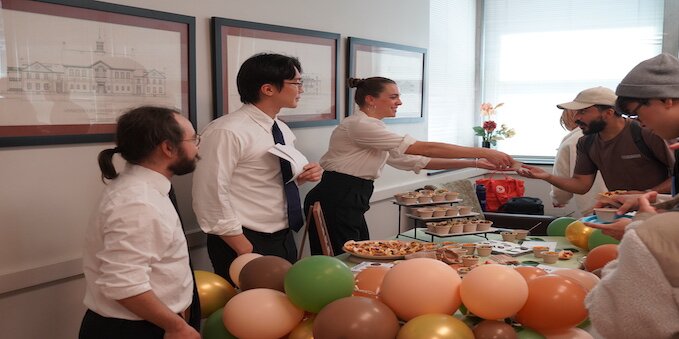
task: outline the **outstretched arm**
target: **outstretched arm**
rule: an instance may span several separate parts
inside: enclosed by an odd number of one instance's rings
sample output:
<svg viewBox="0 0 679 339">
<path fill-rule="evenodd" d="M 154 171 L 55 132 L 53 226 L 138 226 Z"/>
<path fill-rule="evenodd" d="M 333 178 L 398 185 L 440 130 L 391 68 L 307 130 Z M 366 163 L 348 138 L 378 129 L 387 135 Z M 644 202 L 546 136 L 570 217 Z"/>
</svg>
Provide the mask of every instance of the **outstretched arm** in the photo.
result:
<svg viewBox="0 0 679 339">
<path fill-rule="evenodd" d="M 584 175 L 574 174 L 571 178 L 556 176 L 551 174 L 536 166 L 523 165 L 521 169 L 517 171 L 518 174 L 524 177 L 544 180 L 557 187 L 563 190 L 577 194 L 586 194 L 591 188 L 595 178 L 595 175 Z"/>
<path fill-rule="evenodd" d="M 479 168 L 491 170 L 500 170 L 495 165 L 484 159 L 452 159 L 434 158 L 429 161 L 429 163 L 423 168 L 435 170 L 440 169 L 448 169 L 471 168 Z"/>
<path fill-rule="evenodd" d="M 426 156 L 432 158 L 484 158 L 494 165 L 501 167 L 511 167 L 513 162 L 512 157 L 502 152 L 497 151 L 485 148 L 468 147 L 436 142 L 429 142 L 417 141 L 408 147 L 405 152 L 407 154 Z"/>
</svg>

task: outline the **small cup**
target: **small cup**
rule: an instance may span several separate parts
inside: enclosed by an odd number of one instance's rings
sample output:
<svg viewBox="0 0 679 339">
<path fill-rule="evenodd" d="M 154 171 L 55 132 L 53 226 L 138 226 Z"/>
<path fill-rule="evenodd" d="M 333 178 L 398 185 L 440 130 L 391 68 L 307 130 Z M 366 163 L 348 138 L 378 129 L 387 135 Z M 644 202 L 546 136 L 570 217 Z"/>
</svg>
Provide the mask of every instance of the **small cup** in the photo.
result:
<svg viewBox="0 0 679 339">
<path fill-rule="evenodd" d="M 458 216 L 459 214 L 459 208 L 456 206 L 448 206 L 446 210 L 446 216 Z"/>
<path fill-rule="evenodd" d="M 463 232 L 467 233 L 468 232 L 473 232 L 477 231 L 477 227 L 478 225 L 476 223 L 469 221 L 465 223 L 463 227 Z"/>
<path fill-rule="evenodd" d="M 517 233 L 517 240 L 525 240 L 529 233 L 529 231 L 527 230 L 519 229 L 521 230 L 516 230 L 513 232 Z"/>
<path fill-rule="evenodd" d="M 464 229 L 464 225 L 463 223 L 457 222 L 458 223 L 454 223 L 451 225 L 450 234 L 462 233 Z"/>
<path fill-rule="evenodd" d="M 472 243 L 464 243 L 463 245 L 462 243 L 462 248 L 465 250 L 467 255 L 473 255 L 476 249 L 476 244 Z"/>
<path fill-rule="evenodd" d="M 479 257 L 474 255 L 465 255 L 461 257 L 462 261 L 462 265 L 466 267 L 470 267 L 477 264 L 478 262 Z"/>
<path fill-rule="evenodd" d="M 432 197 L 433 202 L 441 202 L 446 200 L 445 195 L 446 194 L 434 194 Z"/>
<path fill-rule="evenodd" d="M 424 218 L 428 218 L 433 216 L 433 209 L 429 208 L 419 208 L 418 210 L 417 208 L 418 216 Z"/>
<path fill-rule="evenodd" d="M 478 256 L 482 257 L 486 257 L 491 255 L 492 249 L 492 245 L 486 244 L 481 244 L 483 245 L 478 245 L 476 249 Z"/>
<path fill-rule="evenodd" d="M 598 220 L 604 222 L 612 222 L 616 219 L 616 215 L 617 209 L 613 208 L 594 208 L 594 212 L 596 215 Z"/>
<path fill-rule="evenodd" d="M 401 202 L 404 204 L 416 204 L 418 201 L 417 197 L 410 195 L 403 195 L 405 196 L 401 196 Z"/>
<path fill-rule="evenodd" d="M 511 232 L 503 231 L 505 232 L 501 232 L 501 234 L 503 241 L 511 242 L 515 242 L 517 239 L 517 233 L 515 232 Z"/>
<path fill-rule="evenodd" d="M 457 199 L 459 195 L 459 193 L 457 192 L 447 192 L 445 195 L 446 200 L 449 201 L 453 201 Z"/>
<path fill-rule="evenodd" d="M 425 224 L 429 232 L 435 232 L 435 227 L 437 223 L 435 222 L 426 222 Z"/>
<path fill-rule="evenodd" d="M 431 196 L 427 196 L 423 195 L 418 197 L 417 200 L 418 203 L 431 203 L 432 201 L 432 200 Z"/>
<path fill-rule="evenodd" d="M 488 231 L 493 223 L 492 221 L 485 220 L 481 220 L 476 224 L 478 225 L 477 228 L 478 231 Z"/>
<path fill-rule="evenodd" d="M 542 258 L 543 256 L 543 252 L 545 252 L 549 251 L 549 248 L 545 246 L 534 246 L 533 249 L 533 253 L 536 258 Z"/>
<path fill-rule="evenodd" d="M 449 225 L 436 225 L 435 227 L 434 225 L 435 232 L 436 234 L 441 235 L 447 235 L 449 232 L 451 226 Z"/>
<path fill-rule="evenodd" d="M 469 206 L 459 206 L 459 214 L 462 215 L 467 215 L 471 214 L 471 209 L 473 209 Z"/>
<path fill-rule="evenodd" d="M 557 262 L 558 260 L 559 254 L 558 252 L 550 251 L 544 251 L 546 252 L 542 252 L 542 255 L 544 263 L 549 264 L 553 264 Z"/>
<path fill-rule="evenodd" d="M 437 208 L 433 208 L 433 217 L 443 217 L 446 215 L 447 209 L 448 208 L 439 207 L 435 207 Z"/>
</svg>

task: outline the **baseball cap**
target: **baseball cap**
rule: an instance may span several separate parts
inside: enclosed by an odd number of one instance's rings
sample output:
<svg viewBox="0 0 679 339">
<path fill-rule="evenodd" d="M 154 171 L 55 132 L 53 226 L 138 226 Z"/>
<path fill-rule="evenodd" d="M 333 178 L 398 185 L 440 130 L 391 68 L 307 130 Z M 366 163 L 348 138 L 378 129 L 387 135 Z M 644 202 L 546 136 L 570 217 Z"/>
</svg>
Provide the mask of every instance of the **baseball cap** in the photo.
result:
<svg viewBox="0 0 679 339">
<path fill-rule="evenodd" d="M 563 109 L 578 110 L 587 108 L 596 105 L 616 106 L 615 104 L 617 97 L 611 89 L 599 86 L 597 87 L 586 89 L 580 92 L 573 101 L 560 104 L 557 105 L 558 108 Z"/>
</svg>

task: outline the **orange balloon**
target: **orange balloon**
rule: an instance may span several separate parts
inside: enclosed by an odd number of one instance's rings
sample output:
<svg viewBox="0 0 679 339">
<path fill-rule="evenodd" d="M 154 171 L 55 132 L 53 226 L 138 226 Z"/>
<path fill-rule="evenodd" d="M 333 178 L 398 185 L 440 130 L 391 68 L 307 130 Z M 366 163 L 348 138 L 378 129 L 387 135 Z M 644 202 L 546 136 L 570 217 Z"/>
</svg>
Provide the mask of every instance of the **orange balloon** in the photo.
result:
<svg viewBox="0 0 679 339">
<path fill-rule="evenodd" d="M 369 297 L 377 299 L 384 277 L 390 268 L 380 266 L 378 267 L 368 267 L 357 274 L 355 278 L 355 287 L 354 296 L 360 296 Z"/>
<path fill-rule="evenodd" d="M 292 331 L 303 319 L 304 311 L 293 305 L 285 294 L 277 290 L 258 288 L 242 292 L 233 297 L 224 308 L 223 319 L 225 327 L 230 333 L 239 338 L 258 338 L 265 339 L 270 338 L 275 339 L 283 337 Z"/>
<path fill-rule="evenodd" d="M 529 295 L 528 286 L 522 275 L 512 268 L 507 266 L 491 264 L 492 265 L 483 265 L 475 268 L 468 273 L 462 281 L 460 289 L 462 301 L 469 311 L 475 315 L 485 319 L 495 320 L 513 316 L 524 304 Z"/>
<path fill-rule="evenodd" d="M 590 272 L 603 267 L 609 262 L 617 258 L 618 254 L 618 244 L 604 244 L 606 245 L 601 245 L 591 250 L 587 255 L 584 261 L 584 265 L 586 270 Z"/>
<path fill-rule="evenodd" d="M 524 326 L 541 332 L 546 331 L 556 331 L 574 327 L 586 319 L 588 315 L 587 309 L 585 307 L 584 300 L 587 293 L 583 287 L 573 281 L 561 276 L 553 275 L 547 275 L 536 278 L 528 283 L 529 294 L 526 303 L 516 315 L 516 320 Z"/>
<path fill-rule="evenodd" d="M 587 250 L 589 249 L 588 244 L 590 236 L 594 230 L 594 229 L 587 226 L 578 219 L 570 224 L 566 228 L 565 235 L 568 241 L 574 245 L 580 248 Z"/>
<path fill-rule="evenodd" d="M 553 274 L 565 277 L 573 280 L 578 283 L 589 292 L 600 280 L 600 278 L 594 274 L 583 270 L 577 269 L 563 269 L 554 271 Z"/>
<path fill-rule="evenodd" d="M 518 273 L 522 275 L 526 282 L 529 282 L 538 277 L 541 276 L 547 275 L 547 272 L 543 270 L 536 267 L 528 266 L 518 266 L 520 267 L 515 267 L 515 269 Z"/>
<path fill-rule="evenodd" d="M 461 279 L 456 271 L 446 264 L 438 260 L 427 258 L 417 258 L 402 262 L 390 269 L 384 277 L 379 295 L 380 300 L 392 309 L 400 319 L 407 321 L 420 315 L 432 313 L 453 314 L 461 305 L 460 290 Z"/>
</svg>

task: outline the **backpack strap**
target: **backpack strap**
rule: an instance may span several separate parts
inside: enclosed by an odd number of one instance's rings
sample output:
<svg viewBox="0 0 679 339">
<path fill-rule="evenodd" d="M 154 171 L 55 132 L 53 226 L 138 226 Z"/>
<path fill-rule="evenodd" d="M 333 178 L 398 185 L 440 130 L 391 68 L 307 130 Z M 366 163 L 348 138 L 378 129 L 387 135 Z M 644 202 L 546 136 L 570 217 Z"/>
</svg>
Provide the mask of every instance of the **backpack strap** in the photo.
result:
<svg viewBox="0 0 679 339">
<path fill-rule="evenodd" d="M 642 129 L 640 125 L 635 121 L 630 121 L 630 130 L 635 144 L 641 153 L 648 158 L 657 162 L 662 163 L 655 155 L 648 146 L 645 142 L 642 135 Z"/>
</svg>

